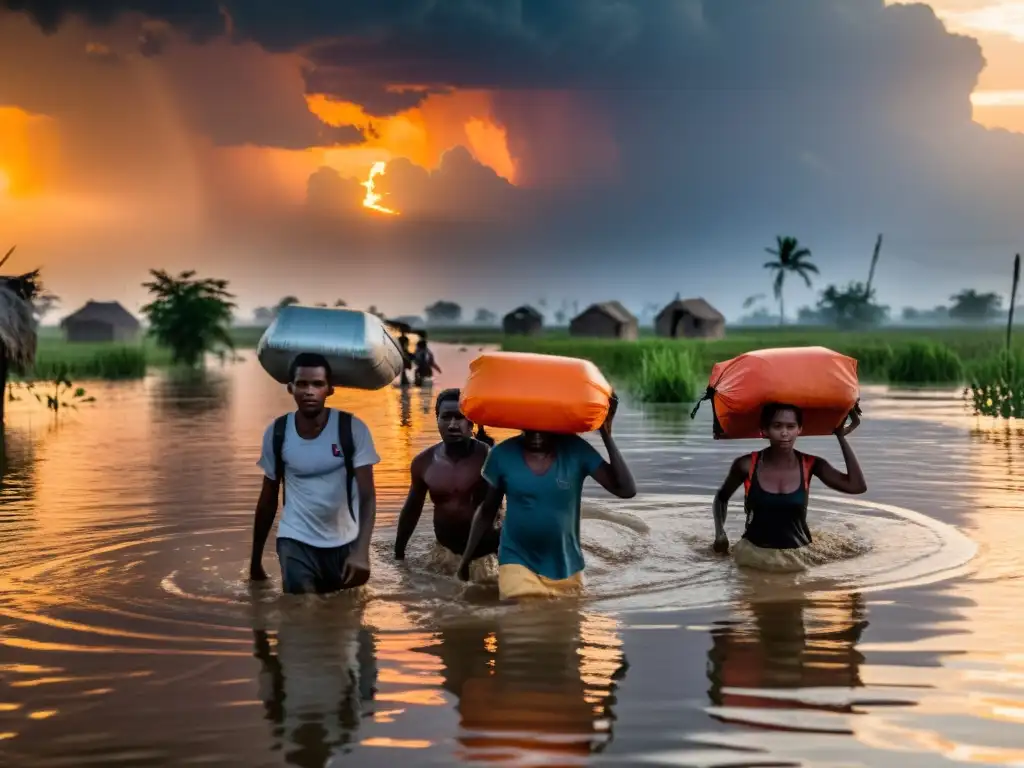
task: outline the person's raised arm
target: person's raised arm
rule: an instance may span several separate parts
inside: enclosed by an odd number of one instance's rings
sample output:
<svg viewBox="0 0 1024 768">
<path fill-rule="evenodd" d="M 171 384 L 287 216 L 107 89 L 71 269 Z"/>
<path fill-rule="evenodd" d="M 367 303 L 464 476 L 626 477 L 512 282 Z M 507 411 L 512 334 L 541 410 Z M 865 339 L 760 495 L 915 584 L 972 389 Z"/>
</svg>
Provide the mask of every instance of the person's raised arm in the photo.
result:
<svg viewBox="0 0 1024 768">
<path fill-rule="evenodd" d="M 721 487 L 714 497 L 713 506 L 713 511 L 715 530 L 714 551 L 723 554 L 728 552 L 729 544 L 724 527 L 726 520 L 728 502 L 732 496 L 744 482 L 750 471 L 751 456 L 741 456 L 734 461 Z"/>
<path fill-rule="evenodd" d="M 637 492 L 635 481 L 612 435 L 612 425 L 617 408 L 617 399 L 613 396 L 610 408 L 607 416 L 599 431 L 608 454 L 608 462 L 603 461 L 589 474 L 609 492 L 620 498 L 627 499 L 635 497 Z"/>
<path fill-rule="evenodd" d="M 423 475 L 423 468 L 418 456 L 413 462 L 411 468 L 411 481 L 406 500 L 399 514 L 395 547 L 395 558 L 400 560 L 405 558 L 406 547 L 420 519 L 427 494 L 427 488 Z"/>
<path fill-rule="evenodd" d="M 484 534 L 493 527 L 505 494 L 504 483 L 500 481 L 498 486 L 490 485 L 483 501 L 474 514 L 468 540 L 464 550 L 458 571 L 458 577 L 464 581 L 469 581 L 469 565 L 472 559 L 472 555 L 476 550 Z"/>
<path fill-rule="evenodd" d="M 866 479 L 855 454 L 846 437 L 860 425 L 860 418 L 859 409 L 854 409 L 850 415 L 850 424 L 836 429 L 835 433 L 840 445 L 847 470 L 845 474 L 840 472 L 828 462 L 820 457 L 815 460 L 812 472 L 814 476 L 818 477 L 827 487 L 843 493 L 857 495 L 865 493 L 867 489 Z"/>
</svg>

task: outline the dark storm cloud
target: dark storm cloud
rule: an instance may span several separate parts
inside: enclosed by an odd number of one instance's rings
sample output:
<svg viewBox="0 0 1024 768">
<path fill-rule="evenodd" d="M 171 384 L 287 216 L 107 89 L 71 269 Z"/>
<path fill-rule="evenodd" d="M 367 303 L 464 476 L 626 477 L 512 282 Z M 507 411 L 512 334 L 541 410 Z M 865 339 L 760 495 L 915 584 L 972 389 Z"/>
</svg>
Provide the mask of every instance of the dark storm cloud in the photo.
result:
<svg viewBox="0 0 1024 768">
<path fill-rule="evenodd" d="M 122 10 L 140 11 L 201 39 L 229 28 L 235 40 L 251 40 L 270 51 L 298 50 L 311 63 L 306 88 L 369 104 L 374 115 L 398 111 L 416 102 L 425 91 L 388 91 L 388 85 L 495 90 L 495 116 L 504 126 L 522 180 L 539 188 L 514 191 L 514 210 L 530 210 L 530 221 L 501 240 L 500 249 L 543 267 L 556 254 L 586 254 L 593 262 L 630 260 L 634 265 L 769 240 L 782 229 L 821 242 L 868 241 L 878 230 L 931 242 L 1000 239 L 1014 232 L 1024 188 L 1024 137 L 981 129 L 971 121 L 970 94 L 985 63 L 976 40 L 949 34 L 928 6 L 885 5 L 883 0 L 369 0 L 330 3 L 168 2 L 103 3 L 1 0 L 5 6 L 25 9 L 50 29 L 69 11 L 103 22 Z M 457 228 L 434 227 L 426 241 L 407 218 L 388 235 L 456 257 L 488 249 L 487 223 L 475 220 Z M 461 165 L 452 188 L 464 189 L 476 170 Z M 474 182 L 503 195 L 495 180 Z M 815 254 L 825 262 L 834 257 L 822 247 Z"/>
</svg>

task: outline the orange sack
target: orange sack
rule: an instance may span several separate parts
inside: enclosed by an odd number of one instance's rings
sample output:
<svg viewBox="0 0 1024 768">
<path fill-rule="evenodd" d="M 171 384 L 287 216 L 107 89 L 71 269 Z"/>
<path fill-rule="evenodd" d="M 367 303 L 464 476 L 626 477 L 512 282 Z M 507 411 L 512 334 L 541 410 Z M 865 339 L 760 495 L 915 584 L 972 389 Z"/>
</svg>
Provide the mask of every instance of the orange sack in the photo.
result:
<svg viewBox="0 0 1024 768">
<path fill-rule="evenodd" d="M 845 419 L 860 398 L 856 360 L 823 347 L 770 348 L 754 351 L 714 365 L 709 378 L 709 389 L 704 399 L 711 399 L 714 416 L 714 438 L 719 439 L 748 439 L 761 437 L 760 416 L 764 405 L 774 402 L 798 406 L 803 412 L 803 435 L 822 436 L 831 434 Z"/>
<path fill-rule="evenodd" d="M 460 409 L 472 422 L 489 427 L 569 434 L 590 432 L 601 427 L 607 415 L 612 388 L 597 367 L 589 361 L 567 357 L 526 353 L 486 352 L 471 361 L 469 375 L 460 398 Z"/>
</svg>

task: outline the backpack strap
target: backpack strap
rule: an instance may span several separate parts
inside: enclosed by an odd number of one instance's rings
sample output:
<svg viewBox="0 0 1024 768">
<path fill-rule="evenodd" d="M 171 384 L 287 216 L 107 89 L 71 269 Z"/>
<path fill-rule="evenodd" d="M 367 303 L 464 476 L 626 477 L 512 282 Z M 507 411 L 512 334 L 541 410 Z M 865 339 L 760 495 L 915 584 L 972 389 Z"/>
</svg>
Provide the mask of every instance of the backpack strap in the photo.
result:
<svg viewBox="0 0 1024 768">
<path fill-rule="evenodd" d="M 354 464 L 354 457 L 355 451 L 353 429 L 353 418 L 352 413 L 338 410 L 338 437 L 346 472 L 346 496 L 350 513 L 354 521 L 356 519 L 353 502 Z"/>
<path fill-rule="evenodd" d="M 272 447 L 274 459 L 275 471 L 275 476 L 281 487 L 281 498 L 283 505 L 285 498 L 285 485 L 284 481 L 285 467 L 283 457 L 283 449 L 286 432 L 288 415 L 286 414 L 276 418 L 273 425 L 272 442 Z"/>
<path fill-rule="evenodd" d="M 744 485 L 745 495 L 749 494 L 750 488 L 755 474 L 756 468 L 760 454 L 760 452 L 753 452 L 750 457 L 750 468 L 747 477 L 744 481 Z"/>
</svg>

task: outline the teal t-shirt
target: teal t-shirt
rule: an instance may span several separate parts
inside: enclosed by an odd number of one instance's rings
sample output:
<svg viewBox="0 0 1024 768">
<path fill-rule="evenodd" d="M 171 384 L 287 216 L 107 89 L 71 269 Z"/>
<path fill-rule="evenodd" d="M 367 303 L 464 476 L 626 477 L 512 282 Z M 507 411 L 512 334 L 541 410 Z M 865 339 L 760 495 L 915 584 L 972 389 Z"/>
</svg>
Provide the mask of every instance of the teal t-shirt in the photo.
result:
<svg viewBox="0 0 1024 768">
<path fill-rule="evenodd" d="M 517 564 L 550 579 L 565 579 L 584 569 L 584 564 L 579 535 L 582 483 L 604 462 L 601 456 L 582 436 L 558 436 L 556 459 L 545 475 L 538 475 L 525 463 L 522 436 L 511 438 L 492 448 L 482 469 L 482 476 L 493 486 L 504 485 L 507 505 L 498 557 L 500 565 Z"/>
</svg>

